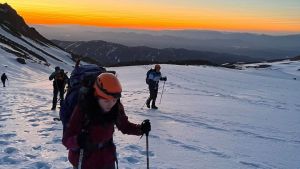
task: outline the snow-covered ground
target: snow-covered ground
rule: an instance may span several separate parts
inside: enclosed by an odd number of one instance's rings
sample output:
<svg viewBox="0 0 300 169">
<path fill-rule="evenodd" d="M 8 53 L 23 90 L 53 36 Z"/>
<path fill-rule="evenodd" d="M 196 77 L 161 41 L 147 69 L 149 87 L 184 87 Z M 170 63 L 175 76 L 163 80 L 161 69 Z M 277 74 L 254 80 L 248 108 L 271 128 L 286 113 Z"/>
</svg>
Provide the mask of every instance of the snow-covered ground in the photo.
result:
<svg viewBox="0 0 300 169">
<path fill-rule="evenodd" d="M 64 67 L 66 71 L 67 71 L 71 70 L 73 63 L 71 59 L 71 54 L 68 53 L 54 46 L 51 46 L 47 44 L 42 45 L 25 36 L 16 36 L 5 30 L 0 26 L 0 35 L 12 41 L 37 54 L 47 60 L 47 63 L 50 64 L 50 68 L 54 68 L 55 66 L 59 66 Z M 4 49 L 6 48 L 14 52 L 19 53 L 21 53 L 10 46 L 4 43 L 0 42 L 0 58 L 1 64 L 6 64 L 8 60 L 9 63 L 13 62 L 13 64 L 16 57 L 16 56 L 5 51 Z M 31 59 L 26 61 L 30 63 L 36 62 L 40 62 L 41 64 L 45 64 L 45 62 L 38 59 L 34 57 L 30 54 L 24 51 L 23 52 Z M 46 68 L 41 68 L 44 69 L 48 69 Z M 55 59 L 53 58 L 51 57 L 55 57 Z"/>
<path fill-rule="evenodd" d="M 150 66 L 136 66 L 112 68 L 108 70 L 116 70 L 123 86 L 123 101 L 127 114 L 132 122 L 140 123 L 144 119 L 151 119 L 152 129 L 149 138 L 150 169 L 250 169 L 254 168 L 265 169 L 300 169 L 300 94 L 299 90 L 300 82 L 300 62 L 285 62 L 275 63 L 271 68 L 259 69 L 252 68 L 239 70 L 201 66 L 188 66 L 162 65 L 162 73 L 168 77 L 160 104 L 160 92 L 157 100 L 158 110 L 149 110 L 144 105 L 148 92 L 145 82 L 145 74 Z M 0 57 L 1 73 L 6 71 L 9 81 L 6 88 L 0 87 L 0 168 L 7 169 L 72 169 L 67 159 L 67 151 L 61 143 L 62 126 L 59 121 L 53 121 L 53 117 L 58 117 L 58 111 L 50 111 L 52 96 L 52 83 L 48 79 L 50 70 L 41 65 L 29 64 L 22 67 L 12 59 Z M 145 138 L 125 135 L 116 130 L 115 137 L 120 169 L 135 169 L 146 168 L 146 153 Z M 159 91 L 161 92 L 163 84 L 161 82 Z"/>
</svg>

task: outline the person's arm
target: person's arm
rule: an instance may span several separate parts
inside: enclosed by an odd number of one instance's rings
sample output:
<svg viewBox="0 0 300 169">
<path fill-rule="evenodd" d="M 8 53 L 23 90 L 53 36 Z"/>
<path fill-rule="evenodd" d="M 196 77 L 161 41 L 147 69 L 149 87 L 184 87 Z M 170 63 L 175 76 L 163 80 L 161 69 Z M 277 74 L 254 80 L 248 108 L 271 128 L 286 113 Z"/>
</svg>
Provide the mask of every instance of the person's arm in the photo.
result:
<svg viewBox="0 0 300 169">
<path fill-rule="evenodd" d="M 69 85 L 68 84 L 69 78 L 68 77 L 64 72 L 63 76 L 64 74 L 64 85 Z M 67 86 L 67 87 L 68 87 L 69 86 Z"/>
<path fill-rule="evenodd" d="M 136 124 L 129 122 L 128 118 L 125 113 L 123 105 L 121 103 L 117 103 L 119 104 L 119 112 L 118 117 L 116 123 L 117 128 L 124 134 L 135 135 L 142 135 L 143 133 L 141 129 L 141 125 L 137 124 Z"/>
<path fill-rule="evenodd" d="M 53 72 L 49 77 L 49 79 L 50 81 L 54 79 L 56 72 Z"/>
<path fill-rule="evenodd" d="M 160 80 L 163 81 L 167 81 L 167 77 L 165 75 L 164 77 L 160 77 Z"/>
<path fill-rule="evenodd" d="M 84 114 L 81 112 L 79 107 L 77 106 L 76 106 L 73 112 L 66 130 L 64 134 L 63 139 L 62 141 L 64 146 L 68 149 L 78 149 L 79 147 L 79 143 L 78 145 L 77 138 L 80 133 L 81 133 L 82 125 L 82 119 L 84 118 Z"/>
</svg>

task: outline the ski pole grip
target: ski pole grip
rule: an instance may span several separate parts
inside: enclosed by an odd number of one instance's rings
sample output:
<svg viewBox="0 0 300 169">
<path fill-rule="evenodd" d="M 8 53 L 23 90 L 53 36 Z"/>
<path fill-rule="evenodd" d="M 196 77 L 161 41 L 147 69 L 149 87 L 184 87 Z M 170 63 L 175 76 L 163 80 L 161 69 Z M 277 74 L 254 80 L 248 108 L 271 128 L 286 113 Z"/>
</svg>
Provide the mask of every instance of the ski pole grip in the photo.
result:
<svg viewBox="0 0 300 169">
<path fill-rule="evenodd" d="M 144 134 L 146 134 L 146 136 L 148 136 L 150 131 L 151 131 L 151 126 L 150 121 L 151 120 L 147 119 L 143 121 L 141 125 L 141 129 Z"/>
</svg>

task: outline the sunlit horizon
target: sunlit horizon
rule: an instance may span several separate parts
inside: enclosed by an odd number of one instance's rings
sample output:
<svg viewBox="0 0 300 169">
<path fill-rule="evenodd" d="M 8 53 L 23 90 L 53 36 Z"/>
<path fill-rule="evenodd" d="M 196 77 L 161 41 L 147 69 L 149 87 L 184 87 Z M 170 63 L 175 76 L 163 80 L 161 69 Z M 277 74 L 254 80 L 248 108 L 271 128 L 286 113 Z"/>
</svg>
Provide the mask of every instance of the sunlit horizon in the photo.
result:
<svg viewBox="0 0 300 169">
<path fill-rule="evenodd" d="M 142 30 L 209 30 L 249 32 L 281 33 L 284 32 L 288 34 L 300 33 L 300 1 L 294 0 L 288 0 L 284 1 L 276 0 L 267 0 L 263 1 L 257 0 L 246 0 L 239 2 L 232 0 L 223 1 L 219 0 L 212 0 L 208 2 L 203 0 L 191 0 L 187 2 L 176 0 L 163 0 L 159 2 L 131 0 L 122 0 L 114 1 L 104 0 L 100 1 L 96 0 L 87 0 L 83 2 L 78 0 L 62 0 L 58 1 L 42 0 L 28 0 L 24 1 L 18 0 L 7 0 L 0 3 L 7 3 L 21 15 L 28 24 L 63 25 L 73 25 L 92 26 L 114 28 L 141 29 Z"/>
</svg>

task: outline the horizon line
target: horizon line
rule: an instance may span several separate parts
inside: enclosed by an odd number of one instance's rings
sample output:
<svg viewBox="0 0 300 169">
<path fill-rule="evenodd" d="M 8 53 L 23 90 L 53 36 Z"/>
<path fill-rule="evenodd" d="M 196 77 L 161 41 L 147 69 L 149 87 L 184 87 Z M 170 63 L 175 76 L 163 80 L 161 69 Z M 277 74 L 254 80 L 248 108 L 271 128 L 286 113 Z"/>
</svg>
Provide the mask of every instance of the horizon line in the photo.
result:
<svg viewBox="0 0 300 169">
<path fill-rule="evenodd" d="M 213 32 L 230 33 L 247 33 L 251 34 L 268 35 L 274 36 L 275 35 L 280 36 L 284 36 L 284 35 L 288 36 L 289 35 L 300 35 L 300 31 L 275 31 L 255 30 L 245 30 L 225 29 L 204 29 L 198 28 L 200 29 L 190 28 L 178 28 L 158 29 L 154 29 L 143 27 L 144 28 L 138 27 L 120 27 L 104 26 L 92 25 L 72 24 L 67 24 L 69 23 L 63 24 L 59 24 L 61 23 L 55 24 L 46 24 L 35 23 L 31 24 L 27 24 L 30 26 L 35 26 L 35 25 L 39 26 L 56 27 L 71 26 L 86 27 L 102 29 L 110 29 L 115 30 L 122 29 L 120 30 L 139 31 L 148 31 L 152 32 L 171 31 L 209 31 Z"/>
</svg>

